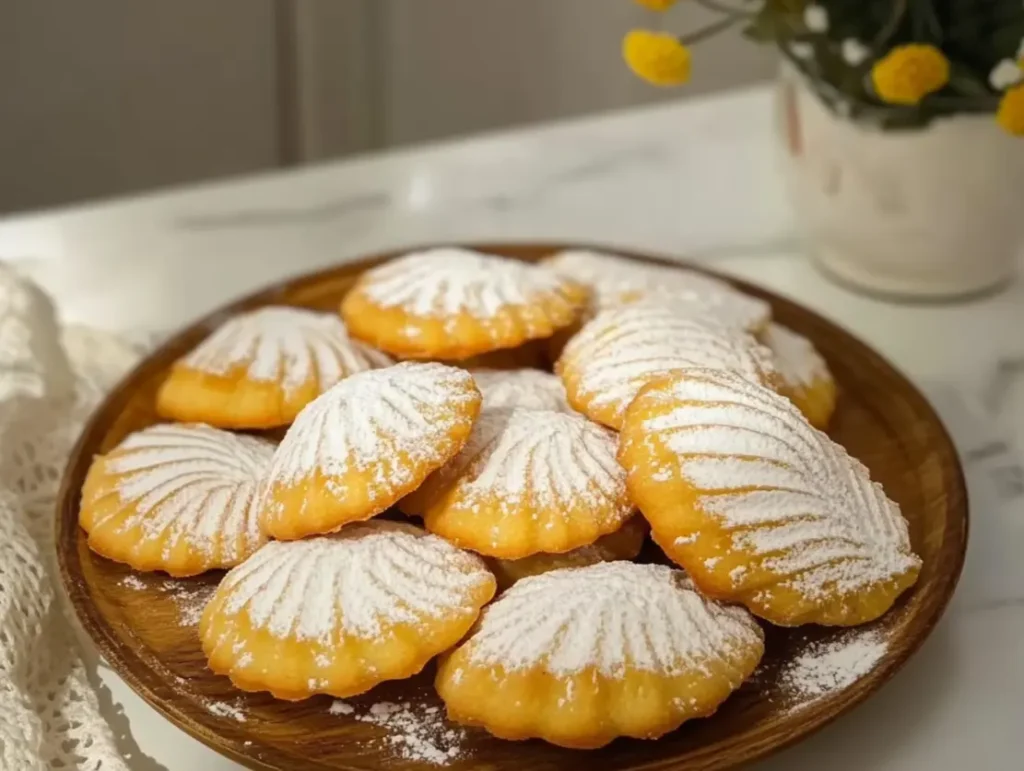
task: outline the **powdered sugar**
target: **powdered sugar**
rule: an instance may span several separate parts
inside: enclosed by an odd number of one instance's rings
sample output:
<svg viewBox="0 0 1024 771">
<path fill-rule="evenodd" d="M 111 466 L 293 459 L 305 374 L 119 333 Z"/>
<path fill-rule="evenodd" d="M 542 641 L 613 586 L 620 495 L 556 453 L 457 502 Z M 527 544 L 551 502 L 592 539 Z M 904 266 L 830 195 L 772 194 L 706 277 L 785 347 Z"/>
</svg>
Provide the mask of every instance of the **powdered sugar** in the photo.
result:
<svg viewBox="0 0 1024 771">
<path fill-rule="evenodd" d="M 206 604 L 212 595 L 216 587 L 212 584 L 198 583 L 188 579 L 177 580 L 171 579 L 162 580 L 159 584 L 150 584 L 135 574 L 124 577 L 120 582 L 121 585 L 134 591 L 142 591 L 152 587 L 158 589 L 173 601 L 177 609 L 179 617 L 179 624 L 183 627 L 197 627 Z"/>
<path fill-rule="evenodd" d="M 247 715 L 238 704 L 234 704 L 218 701 L 205 701 L 205 707 L 210 713 L 217 716 L 234 720 L 241 723 L 247 722 Z"/>
<path fill-rule="evenodd" d="M 770 306 L 764 301 L 742 293 L 723 281 L 701 273 L 681 267 L 658 266 L 609 254 L 583 250 L 566 250 L 555 255 L 545 263 L 559 273 L 590 287 L 594 294 L 592 305 L 599 311 L 637 301 L 665 303 L 679 309 L 685 308 L 689 314 L 698 318 L 711 318 L 738 329 L 759 330 L 770 319 Z"/>
<path fill-rule="evenodd" d="M 207 604 L 215 591 L 215 585 L 195 583 L 183 580 L 168 580 L 163 583 L 162 588 L 171 598 L 177 607 L 179 615 L 179 623 L 184 627 L 197 627 Z"/>
<path fill-rule="evenodd" d="M 578 414 L 517 408 L 484 408 L 465 447 L 432 483 L 440 491 L 457 482 L 458 494 L 451 502 L 452 507 L 475 510 L 483 504 L 496 504 L 504 514 L 520 514 L 523 508 L 562 511 L 580 510 L 581 506 L 598 515 L 612 517 L 617 524 L 625 521 L 633 510 L 626 496 L 625 472 L 616 460 L 617 442 L 613 433 Z M 609 530 L 610 521 L 599 521 L 602 531 Z"/>
<path fill-rule="evenodd" d="M 254 504 L 259 484 L 272 456 L 273 446 L 265 441 L 200 425 L 168 425 L 153 426 L 130 435 L 102 461 L 107 472 L 117 478 L 116 492 L 122 506 L 99 506 L 90 501 L 84 503 L 92 515 L 89 532 L 96 533 L 109 525 L 125 535 L 137 527 L 145 539 L 163 539 L 163 555 L 169 560 L 181 542 L 212 567 L 232 565 L 243 559 L 263 542 Z"/>
<path fill-rule="evenodd" d="M 287 394 L 311 382 L 315 382 L 320 390 L 324 390 L 350 374 L 391 364 L 390 357 L 351 338 L 338 315 L 285 306 L 269 306 L 231 318 L 182 360 L 179 364 L 205 373 L 222 376 L 243 368 L 249 379 L 258 382 L 279 383 Z"/>
<path fill-rule="evenodd" d="M 777 323 L 771 323 L 761 338 L 774 354 L 775 365 L 784 382 L 792 386 L 808 388 L 817 381 L 826 380 L 831 378 L 826 362 L 808 339 Z"/>
<path fill-rule="evenodd" d="M 477 628 L 466 643 L 470 662 L 481 665 L 503 667 L 506 671 L 540 666 L 556 676 L 573 674 L 592 667 L 608 677 L 621 677 L 626 668 L 671 675 L 703 668 L 710 661 L 745 655 L 762 646 L 762 632 L 747 610 L 713 603 L 697 593 L 682 572 L 658 565 L 643 565 L 626 562 L 608 562 L 581 568 L 558 570 L 520 580 L 484 610 Z"/>
<path fill-rule="evenodd" d="M 147 588 L 147 584 L 136 575 L 131 574 L 124 577 L 120 582 L 121 585 L 132 590 L 142 590 Z"/>
<path fill-rule="evenodd" d="M 662 388 L 645 393 L 646 406 L 661 413 L 643 423 L 645 442 L 654 436 L 678 456 L 679 471 L 700 494 L 699 506 L 731 535 L 733 547 L 760 558 L 761 567 L 776 573 L 781 584 L 795 589 L 808 599 L 826 598 L 860 591 L 917 569 L 921 561 L 911 552 L 907 525 L 898 507 L 870 477 L 866 468 L 823 433 L 811 427 L 796 408 L 783 397 L 734 373 L 702 369 L 684 370 Z M 733 573 L 734 583 L 741 588 L 749 575 Z"/>
<path fill-rule="evenodd" d="M 573 411 L 566 399 L 565 390 L 559 378 L 551 373 L 535 369 L 501 370 L 478 369 L 471 372 L 483 397 L 484 409 L 510 407 L 569 412 Z"/>
<path fill-rule="evenodd" d="M 354 713 L 355 709 L 348 703 L 342 700 L 335 700 L 329 708 L 328 712 L 332 715 L 350 715 Z"/>
<path fill-rule="evenodd" d="M 420 624 L 429 619 L 451 618 L 477 613 L 471 598 L 474 592 L 493 579 L 481 560 L 409 524 L 382 521 L 349 525 L 336 535 L 289 542 L 271 542 L 224 578 L 214 602 L 220 602 L 220 612 L 230 615 L 244 613 L 253 628 L 265 629 L 278 638 L 315 641 L 330 648 L 342 634 L 367 640 L 387 634 L 396 623 Z M 329 648 L 323 655 L 331 657 Z"/>
<path fill-rule="evenodd" d="M 273 483 L 293 483 L 307 478 L 316 472 L 326 477 L 340 477 L 351 471 L 372 470 L 382 485 L 395 486 L 408 482 L 415 463 L 441 464 L 447 457 L 448 436 L 457 428 L 472 421 L 475 411 L 469 407 L 481 398 L 471 375 L 464 370 L 439 364 L 406 362 L 392 367 L 357 374 L 345 379 L 308 405 L 289 429 L 275 453 L 269 476 Z"/>
<path fill-rule="evenodd" d="M 530 305 L 563 289 L 565 280 L 552 271 L 545 268 L 501 257 L 458 248 L 438 248 L 409 254 L 364 273 L 359 287 L 371 301 L 383 308 L 400 308 L 412 315 L 424 317 L 442 317 L 464 312 L 482 319 L 492 318 L 501 310 L 510 306 Z"/>
<path fill-rule="evenodd" d="M 446 765 L 465 756 L 462 744 L 466 737 L 465 731 L 446 722 L 442 708 L 435 705 L 407 702 L 377 702 L 359 713 L 353 706 L 336 700 L 329 709 L 331 715 L 355 715 L 355 720 L 377 726 L 385 730 L 386 734 L 382 741 L 394 755 L 400 758 L 437 765 Z"/>
<path fill-rule="evenodd" d="M 795 658 L 786 665 L 781 674 L 781 682 L 789 693 L 803 702 L 811 701 L 845 689 L 873 670 L 888 650 L 885 641 L 876 630 L 852 632 L 811 644 Z"/>
<path fill-rule="evenodd" d="M 768 381 L 775 375 L 771 352 L 746 333 L 660 306 L 630 305 L 603 312 L 589 322 L 566 346 L 558 363 L 558 370 L 574 406 L 596 418 L 595 410 L 611 410 L 610 426 L 618 428 L 626 409 L 641 388 L 650 381 L 680 368 L 698 366 L 734 371 L 754 381 Z"/>
</svg>

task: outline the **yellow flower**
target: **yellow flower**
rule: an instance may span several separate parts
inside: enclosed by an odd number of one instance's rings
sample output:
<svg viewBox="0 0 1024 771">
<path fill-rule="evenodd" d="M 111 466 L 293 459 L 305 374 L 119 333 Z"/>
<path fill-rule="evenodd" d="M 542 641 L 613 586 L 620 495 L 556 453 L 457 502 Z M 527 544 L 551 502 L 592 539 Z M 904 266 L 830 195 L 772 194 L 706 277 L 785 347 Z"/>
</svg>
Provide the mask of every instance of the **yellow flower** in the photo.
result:
<svg viewBox="0 0 1024 771">
<path fill-rule="evenodd" d="M 1011 88 L 1005 92 L 1001 100 L 996 116 L 997 122 L 1004 130 L 1013 135 L 1024 136 L 1024 85 L 1019 85 Z"/>
<path fill-rule="evenodd" d="M 669 34 L 640 30 L 632 30 L 624 38 L 622 50 L 624 59 L 635 74 L 641 78 L 657 86 L 671 86 L 685 83 L 690 79 L 691 65 L 690 51 L 675 37 Z"/>
<path fill-rule="evenodd" d="M 636 3 L 651 10 L 658 11 L 666 11 L 675 4 L 678 0 L 635 0 Z"/>
<path fill-rule="evenodd" d="M 874 89 L 880 99 L 890 104 L 917 105 L 927 95 L 942 89 L 949 81 L 950 65 L 943 53 L 934 46 L 922 44 L 911 44 L 896 47 L 874 65 L 871 76 Z"/>
</svg>

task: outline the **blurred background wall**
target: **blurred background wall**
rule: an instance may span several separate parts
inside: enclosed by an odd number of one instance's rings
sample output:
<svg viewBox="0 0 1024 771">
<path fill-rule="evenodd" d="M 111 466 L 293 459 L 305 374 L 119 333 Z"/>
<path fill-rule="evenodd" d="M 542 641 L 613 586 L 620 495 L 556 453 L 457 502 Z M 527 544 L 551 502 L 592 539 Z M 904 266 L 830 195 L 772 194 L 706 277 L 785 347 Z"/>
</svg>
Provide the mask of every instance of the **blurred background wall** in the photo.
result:
<svg viewBox="0 0 1024 771">
<path fill-rule="evenodd" d="M 684 90 L 661 91 L 634 80 L 620 60 L 620 40 L 632 25 L 687 30 L 712 18 L 693 2 L 683 2 L 665 17 L 625 0 L 117 0 L 4 0 L 0 5 L 0 213 L 67 204 L 472 133 L 692 96 L 772 77 L 775 57 L 730 32 L 702 45 L 695 59 L 694 82 Z"/>
</svg>

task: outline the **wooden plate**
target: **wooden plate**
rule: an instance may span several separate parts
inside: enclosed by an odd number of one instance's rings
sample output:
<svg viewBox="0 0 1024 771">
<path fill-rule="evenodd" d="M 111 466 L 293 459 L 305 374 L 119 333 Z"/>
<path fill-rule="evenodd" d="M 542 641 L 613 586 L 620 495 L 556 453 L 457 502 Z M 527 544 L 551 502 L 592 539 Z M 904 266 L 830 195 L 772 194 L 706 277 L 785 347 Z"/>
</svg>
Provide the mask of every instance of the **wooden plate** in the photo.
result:
<svg viewBox="0 0 1024 771">
<path fill-rule="evenodd" d="M 602 750 L 581 754 L 537 742 L 509 743 L 468 731 L 460 754 L 445 765 L 458 769 L 527 768 L 533 771 L 554 771 L 584 762 L 591 769 L 725 769 L 766 754 L 808 735 L 867 697 L 893 676 L 931 631 L 950 599 L 961 569 L 967 538 L 967 507 L 963 476 L 951 441 L 929 404 L 909 382 L 874 351 L 835 325 L 792 302 L 737 282 L 741 289 L 770 301 L 777 319 L 810 338 L 827 359 L 841 390 L 831 435 L 865 463 L 907 515 L 914 549 L 924 558 L 920 581 L 891 612 L 865 633 L 883 642 L 884 652 L 870 671 L 844 688 L 829 689 L 815 699 L 795 693 L 788 669 L 810 647 L 864 631 L 770 629 L 762 669 L 710 718 L 692 722 L 657 742 L 619 740 Z M 141 575 L 91 554 L 78 524 L 79 492 L 93 454 L 108 451 L 128 433 L 157 422 L 153 396 L 172 363 L 236 311 L 274 303 L 334 310 L 359 273 L 389 254 L 289 281 L 239 301 L 186 328 L 138 366 L 102 404 L 80 438 L 64 475 L 59 509 L 57 547 L 64 585 L 83 627 L 111 666 L 148 702 L 191 735 L 250 768 L 304 771 L 335 769 L 428 768 L 428 764 L 402 757 L 403 746 L 379 726 L 328 712 L 333 700 L 323 696 L 295 704 L 278 702 L 265 695 L 242 694 L 206 669 L 195 628 L 200 605 L 219 579 L 217 575 L 177 582 L 155 574 Z M 408 702 L 421 711 L 440 704 L 431 688 L 431 670 L 411 681 L 383 685 L 351 703 L 359 717 L 376 701 Z M 475 246 L 532 261 L 564 245 Z"/>
</svg>

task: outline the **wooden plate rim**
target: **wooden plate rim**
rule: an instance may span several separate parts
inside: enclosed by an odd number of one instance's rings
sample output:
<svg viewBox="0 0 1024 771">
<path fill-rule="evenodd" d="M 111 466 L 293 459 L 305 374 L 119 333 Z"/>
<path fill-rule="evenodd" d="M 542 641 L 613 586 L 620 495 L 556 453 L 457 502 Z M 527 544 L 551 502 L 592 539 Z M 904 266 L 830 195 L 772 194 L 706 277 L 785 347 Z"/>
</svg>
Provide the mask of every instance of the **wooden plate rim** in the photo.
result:
<svg viewBox="0 0 1024 771">
<path fill-rule="evenodd" d="M 200 332 L 209 332 L 235 313 L 270 303 L 294 290 L 331 279 L 340 272 L 360 272 L 393 257 L 415 250 L 453 245 L 447 242 L 393 249 L 284 279 L 239 297 L 184 326 L 153 350 L 115 386 L 93 413 L 74 446 L 65 467 L 57 499 L 55 548 L 63 588 L 79 623 L 110 667 L 146 702 L 183 731 L 215 751 L 248 768 L 275 771 L 282 766 L 272 757 L 269 764 L 227 743 L 219 732 L 195 719 L 159 693 L 165 685 L 154 669 L 119 642 L 107 625 L 98 623 L 88 611 L 93 605 L 82 575 L 77 544 L 79 493 L 95 447 L 133 392 L 133 385 L 161 362 L 164 352 L 178 349 Z M 743 291 L 796 311 L 815 325 L 837 331 L 862 354 L 878 360 L 905 388 L 905 395 L 915 402 L 914 409 L 936 429 L 941 443 L 934 447 L 952 473 L 948 480 L 955 493 L 945 501 L 950 515 L 943 538 L 957 536 L 949 530 L 959 529 L 960 546 L 953 564 L 937 578 L 939 601 L 920 612 L 925 616 L 893 657 L 887 657 L 860 680 L 865 686 L 860 689 L 847 689 L 801 712 L 803 722 L 778 743 L 734 747 L 728 766 L 710 765 L 708 769 L 732 768 L 768 756 L 800 742 L 865 701 L 890 680 L 922 646 L 946 610 L 957 586 L 965 561 L 970 526 L 967 488 L 962 464 L 946 426 L 922 392 L 891 362 L 848 330 L 807 307 L 774 292 L 690 261 L 613 246 L 552 241 L 539 242 L 510 240 L 456 244 L 483 252 L 517 250 L 544 253 L 573 248 L 613 253 L 642 262 L 692 269 L 730 283 Z M 631 767 L 637 771 L 671 770 L 679 759 L 664 758 Z M 128 660 L 135 660 L 147 676 L 138 676 Z"/>
</svg>

